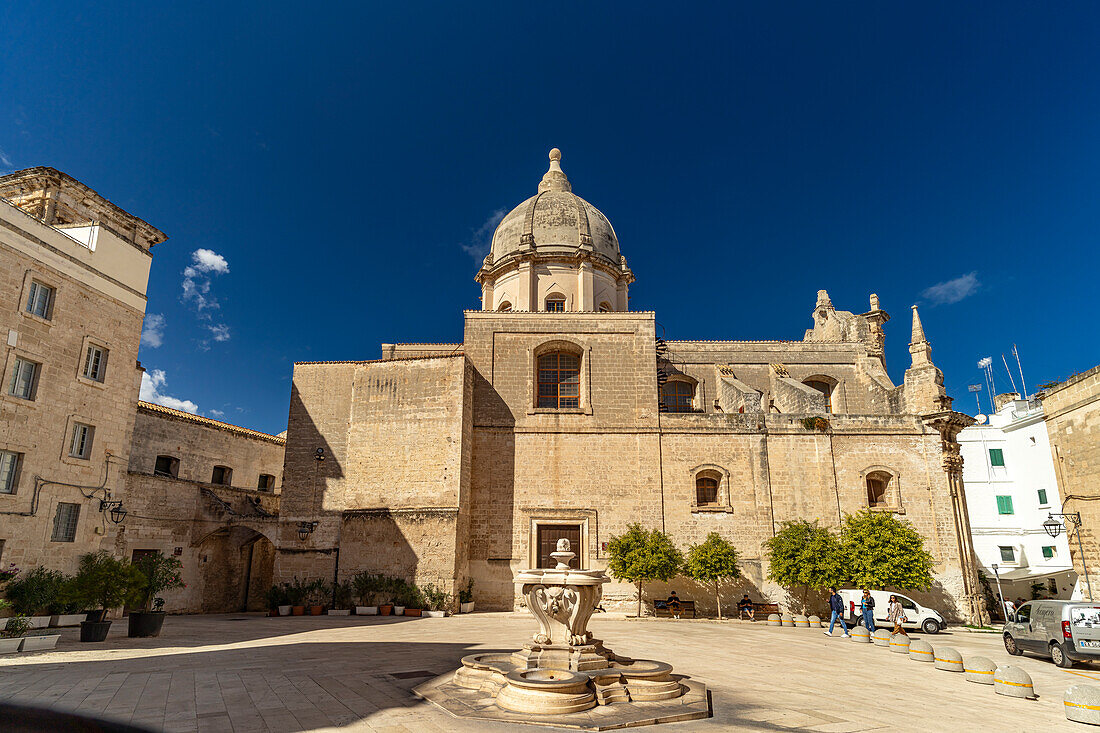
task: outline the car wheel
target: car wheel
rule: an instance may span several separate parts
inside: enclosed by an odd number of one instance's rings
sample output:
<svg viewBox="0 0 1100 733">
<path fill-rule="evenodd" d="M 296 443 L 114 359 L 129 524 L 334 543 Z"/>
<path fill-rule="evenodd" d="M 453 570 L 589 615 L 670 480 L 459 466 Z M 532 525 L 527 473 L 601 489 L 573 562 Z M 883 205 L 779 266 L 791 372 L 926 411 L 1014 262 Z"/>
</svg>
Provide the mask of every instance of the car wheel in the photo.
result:
<svg viewBox="0 0 1100 733">
<path fill-rule="evenodd" d="M 1058 667 L 1065 668 L 1069 668 L 1073 666 L 1073 662 L 1065 653 L 1061 646 L 1056 643 L 1051 643 L 1050 648 L 1050 655 L 1052 660 Z"/>
<path fill-rule="evenodd" d="M 1018 646 L 1013 638 L 1009 634 L 1005 634 L 1003 638 L 1006 651 L 1011 655 L 1018 656 L 1022 655 L 1023 651 Z"/>
<path fill-rule="evenodd" d="M 921 629 L 928 634 L 937 634 L 940 630 L 940 624 L 934 619 L 926 619 L 923 623 Z"/>
</svg>

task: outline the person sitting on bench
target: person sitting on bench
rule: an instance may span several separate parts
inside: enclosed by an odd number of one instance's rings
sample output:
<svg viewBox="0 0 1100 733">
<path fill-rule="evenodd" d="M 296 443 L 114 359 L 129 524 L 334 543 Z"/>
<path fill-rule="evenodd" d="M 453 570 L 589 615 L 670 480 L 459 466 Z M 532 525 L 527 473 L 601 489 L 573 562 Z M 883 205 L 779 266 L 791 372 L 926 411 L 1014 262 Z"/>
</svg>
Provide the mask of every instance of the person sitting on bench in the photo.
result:
<svg viewBox="0 0 1100 733">
<path fill-rule="evenodd" d="M 682 609 L 681 602 L 675 590 L 670 592 L 670 596 L 666 600 L 666 604 L 669 611 L 675 619 L 679 619 Z"/>
<path fill-rule="evenodd" d="M 743 619 L 745 614 L 747 613 L 750 620 L 754 620 L 754 604 L 750 599 L 748 594 L 746 593 L 738 603 L 737 606 L 739 613 L 739 619 Z"/>
</svg>

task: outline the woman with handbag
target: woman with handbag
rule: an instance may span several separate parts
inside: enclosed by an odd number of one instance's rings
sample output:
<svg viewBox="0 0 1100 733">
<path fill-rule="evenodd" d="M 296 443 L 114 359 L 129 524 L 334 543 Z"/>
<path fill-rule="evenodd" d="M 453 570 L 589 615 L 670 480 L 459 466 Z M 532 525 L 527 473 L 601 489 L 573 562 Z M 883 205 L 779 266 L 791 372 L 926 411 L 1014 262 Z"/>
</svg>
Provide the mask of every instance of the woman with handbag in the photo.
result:
<svg viewBox="0 0 1100 733">
<path fill-rule="evenodd" d="M 902 624 L 907 621 L 902 606 L 895 595 L 891 595 L 889 599 L 888 612 L 888 620 L 894 624 L 893 634 L 900 634 L 908 636 Z"/>
</svg>

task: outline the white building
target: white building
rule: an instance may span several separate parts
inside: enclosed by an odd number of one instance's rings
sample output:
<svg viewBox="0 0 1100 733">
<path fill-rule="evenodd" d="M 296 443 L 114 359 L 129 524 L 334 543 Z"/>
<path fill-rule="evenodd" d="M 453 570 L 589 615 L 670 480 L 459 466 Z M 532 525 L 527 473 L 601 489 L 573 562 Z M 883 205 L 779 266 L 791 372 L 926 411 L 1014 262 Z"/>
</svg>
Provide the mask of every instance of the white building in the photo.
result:
<svg viewBox="0 0 1100 733">
<path fill-rule="evenodd" d="M 1077 575 L 1072 569 L 1066 533 L 1052 539 L 1041 526 L 1050 513 L 1061 512 L 1061 502 L 1041 402 L 1018 399 L 1017 394 L 997 395 L 998 411 L 984 423 L 964 429 L 958 437 L 964 461 L 963 474 L 973 541 L 980 566 L 995 594 L 997 590 L 992 564 L 997 564 L 1004 597 L 1011 599 L 1033 597 L 1033 584 L 1041 584 L 1035 590 L 1041 597 L 1070 598 L 1074 591 Z"/>
</svg>

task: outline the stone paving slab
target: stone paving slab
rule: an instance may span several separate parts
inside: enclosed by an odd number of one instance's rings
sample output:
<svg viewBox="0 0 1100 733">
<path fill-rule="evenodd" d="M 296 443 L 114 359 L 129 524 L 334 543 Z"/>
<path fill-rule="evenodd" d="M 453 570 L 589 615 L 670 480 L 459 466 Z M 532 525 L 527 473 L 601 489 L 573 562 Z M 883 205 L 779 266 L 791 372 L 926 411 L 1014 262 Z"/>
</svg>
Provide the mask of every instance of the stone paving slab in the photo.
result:
<svg viewBox="0 0 1100 733">
<path fill-rule="evenodd" d="M 169 617 L 161 638 L 127 640 L 123 623 L 101 644 L 79 644 L 76 630 L 65 630 L 56 650 L 0 657 L 0 699 L 92 714 L 179 733 L 206 731 L 294 733 L 301 731 L 365 732 L 516 731 L 513 723 L 458 719 L 415 696 L 413 688 L 456 670 L 463 655 L 517 649 L 533 629 L 530 618 L 480 613 L 450 618 L 314 617 L 274 618 L 251 614 Z M 1009 657 L 998 635 L 974 634 L 953 630 L 924 638 L 934 646 L 951 645 L 967 656 L 978 654 L 1025 669 L 1032 676 L 1039 699 L 1032 701 L 995 695 L 991 687 L 965 682 L 963 675 L 937 670 L 880 647 L 822 635 L 820 629 L 768 627 L 762 623 L 673 620 L 642 621 L 600 616 L 594 617 L 589 628 L 621 654 L 667 661 L 679 672 L 706 684 L 712 695 L 713 718 L 663 724 L 653 731 L 819 731 L 829 733 L 860 731 L 919 731 L 1075 729 L 1064 717 L 1061 694 L 1074 683 L 1100 684 L 1100 668 L 1087 664 L 1065 671 L 1036 656 Z M 423 670 L 434 677 L 394 677 Z"/>
</svg>

